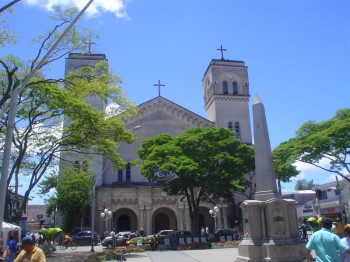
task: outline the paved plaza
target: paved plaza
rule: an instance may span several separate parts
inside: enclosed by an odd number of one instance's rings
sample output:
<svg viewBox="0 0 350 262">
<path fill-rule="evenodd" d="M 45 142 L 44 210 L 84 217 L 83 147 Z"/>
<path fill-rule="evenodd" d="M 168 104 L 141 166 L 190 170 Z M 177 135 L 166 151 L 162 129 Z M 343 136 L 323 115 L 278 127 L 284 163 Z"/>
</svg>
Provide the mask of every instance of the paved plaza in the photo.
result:
<svg viewBox="0 0 350 262">
<path fill-rule="evenodd" d="M 197 261 L 206 262 L 223 262 L 234 261 L 237 256 L 238 252 L 237 248 L 226 248 L 224 249 L 214 249 L 198 250 L 176 251 L 150 251 L 142 253 L 130 254 L 127 257 L 127 261 L 132 262 L 159 262 L 163 261 L 170 262 L 193 262 Z M 90 247 L 78 247 L 78 249 L 74 251 L 69 249 L 65 250 L 57 250 L 52 256 L 47 258 L 47 262 L 56 262 L 91 261 L 87 259 L 91 256 Z M 102 246 L 98 246 L 94 248 L 96 252 L 103 250 Z"/>
</svg>

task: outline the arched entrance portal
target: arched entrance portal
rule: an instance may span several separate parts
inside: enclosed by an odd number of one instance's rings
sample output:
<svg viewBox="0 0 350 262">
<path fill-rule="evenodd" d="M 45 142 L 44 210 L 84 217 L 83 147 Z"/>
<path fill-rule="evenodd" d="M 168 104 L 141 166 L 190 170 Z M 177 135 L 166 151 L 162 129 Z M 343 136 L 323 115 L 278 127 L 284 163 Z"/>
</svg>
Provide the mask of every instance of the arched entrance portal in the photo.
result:
<svg viewBox="0 0 350 262">
<path fill-rule="evenodd" d="M 169 229 L 173 230 L 177 230 L 177 219 L 176 215 L 171 209 L 167 208 L 159 208 L 153 213 L 152 220 L 152 229 L 155 233 L 161 230 L 169 230 Z"/>
<path fill-rule="evenodd" d="M 117 221 L 117 225 L 118 231 L 131 231 L 131 220 L 129 216 L 125 215 L 121 215 L 118 219 Z"/>
<path fill-rule="evenodd" d="M 170 227 L 170 221 L 168 215 L 164 214 L 165 213 L 161 213 L 155 216 L 155 230 L 153 231 L 157 232 L 161 230 L 169 229 Z"/>
<path fill-rule="evenodd" d="M 113 213 L 113 226 L 117 232 L 130 231 L 137 231 L 138 224 L 138 220 L 137 216 L 133 210 L 126 208 L 122 208 Z"/>
</svg>

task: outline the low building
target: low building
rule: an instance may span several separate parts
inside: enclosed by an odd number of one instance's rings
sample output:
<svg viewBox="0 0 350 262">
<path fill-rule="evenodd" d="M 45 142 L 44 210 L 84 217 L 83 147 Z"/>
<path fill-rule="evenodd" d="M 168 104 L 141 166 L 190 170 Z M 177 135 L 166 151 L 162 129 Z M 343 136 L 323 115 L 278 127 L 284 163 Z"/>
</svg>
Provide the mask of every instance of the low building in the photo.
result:
<svg viewBox="0 0 350 262">
<path fill-rule="evenodd" d="M 316 198 L 316 194 L 315 191 L 311 190 L 301 190 L 299 191 L 292 191 L 283 193 L 282 196 L 283 199 L 292 199 L 296 201 L 297 201 L 297 213 L 298 219 L 300 223 L 302 222 L 304 218 L 307 218 L 315 215 L 315 211 L 314 204 Z"/>
</svg>

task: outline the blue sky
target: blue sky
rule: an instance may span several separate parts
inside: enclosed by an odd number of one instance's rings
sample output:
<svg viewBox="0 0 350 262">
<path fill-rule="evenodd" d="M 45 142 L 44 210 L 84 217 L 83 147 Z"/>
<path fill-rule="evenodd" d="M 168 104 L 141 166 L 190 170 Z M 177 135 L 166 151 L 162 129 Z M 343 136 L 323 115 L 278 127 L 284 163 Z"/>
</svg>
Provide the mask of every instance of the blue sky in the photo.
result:
<svg viewBox="0 0 350 262">
<path fill-rule="evenodd" d="M 293 136 L 301 124 L 309 120 L 323 121 L 332 117 L 337 109 L 349 107 L 350 99 L 350 2 L 346 0 L 333 1 L 305 0 L 282 1 L 278 0 L 240 0 L 179 0 L 175 1 L 147 0 L 96 0 L 98 8 L 78 22 L 78 26 L 86 26 L 97 31 L 100 37 L 92 48 L 94 52 L 107 54 L 111 69 L 124 80 L 122 86 L 129 99 L 137 105 L 157 96 L 157 89 L 152 85 L 160 79 L 167 86 L 161 90 L 163 96 L 191 110 L 200 115 L 204 116 L 201 80 L 205 70 L 212 58 L 220 58 L 220 53 L 216 50 L 221 44 L 228 49 L 224 58 L 245 61 L 249 71 L 250 89 L 252 96 L 258 93 L 265 105 L 272 149 Z M 30 44 L 33 38 L 49 29 L 47 6 L 53 3 L 75 4 L 78 0 L 24 0 L 15 6 L 14 14 L 7 17 L 9 26 L 21 37 L 17 45 L 0 49 L 0 56 L 10 53 L 29 59 L 35 55 L 36 45 Z M 303 166 L 302 177 L 309 179 L 314 178 L 319 183 L 329 182 L 331 175 Z M 48 75 L 62 78 L 64 71 L 64 59 L 52 65 Z M 294 183 L 283 184 L 285 190 L 294 189 Z"/>
</svg>

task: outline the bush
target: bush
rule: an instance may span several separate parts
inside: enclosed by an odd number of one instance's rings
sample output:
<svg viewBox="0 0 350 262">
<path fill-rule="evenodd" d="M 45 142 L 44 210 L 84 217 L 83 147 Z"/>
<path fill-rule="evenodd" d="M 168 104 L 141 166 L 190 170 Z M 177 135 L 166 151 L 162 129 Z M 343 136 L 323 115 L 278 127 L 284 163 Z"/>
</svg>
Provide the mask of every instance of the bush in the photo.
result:
<svg viewBox="0 0 350 262">
<path fill-rule="evenodd" d="M 137 244 L 137 240 L 142 240 L 142 244 L 151 244 L 152 242 L 152 240 L 145 237 L 136 237 L 138 238 L 134 238 L 128 241 L 127 240 L 127 244 L 135 244 L 135 245 Z"/>
</svg>

